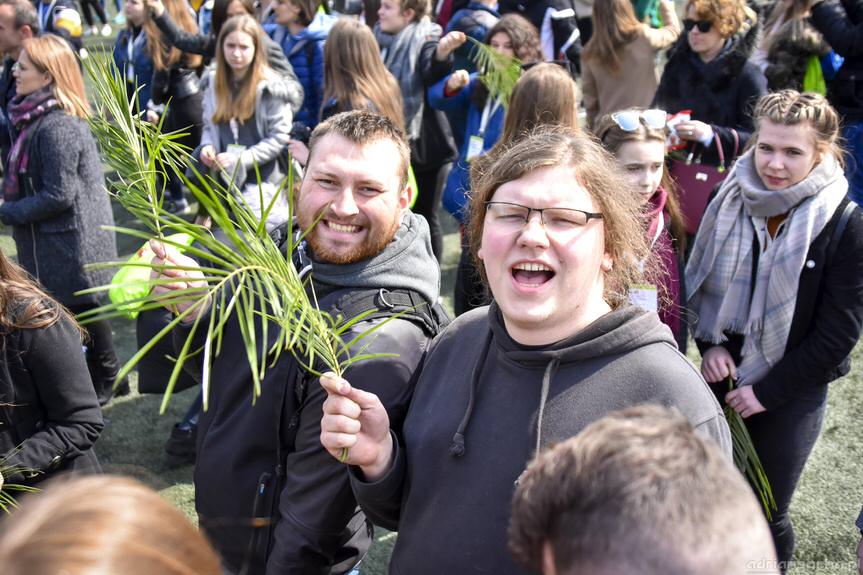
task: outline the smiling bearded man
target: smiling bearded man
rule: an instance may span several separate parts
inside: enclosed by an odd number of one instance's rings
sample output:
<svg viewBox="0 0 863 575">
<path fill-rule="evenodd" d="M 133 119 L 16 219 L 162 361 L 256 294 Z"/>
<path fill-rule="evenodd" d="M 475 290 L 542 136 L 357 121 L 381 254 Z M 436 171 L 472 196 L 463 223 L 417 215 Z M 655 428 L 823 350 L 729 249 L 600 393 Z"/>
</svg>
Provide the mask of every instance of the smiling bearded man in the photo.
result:
<svg viewBox="0 0 863 575">
<path fill-rule="evenodd" d="M 221 354 L 213 360 L 209 408 L 201 414 L 198 433 L 198 456 L 195 473 L 196 503 L 200 524 L 223 558 L 227 573 L 346 573 L 364 556 L 371 541 L 372 527 L 355 503 L 346 467 L 326 454 L 319 441 L 324 393 L 315 377 L 288 353 L 266 371 L 255 407 L 252 403 L 252 381 L 238 321 L 227 324 Z M 431 338 L 447 318 L 437 303 L 440 277 L 425 220 L 408 209 L 413 191 L 407 184 L 408 148 L 403 133 L 385 118 L 363 110 L 340 114 L 319 125 L 311 137 L 309 162 L 296 201 L 297 220 L 309 243 L 303 242 L 292 257 L 299 271 L 310 268 L 318 308 L 350 318 L 370 309 L 381 309 L 342 334 L 346 342 L 398 312 L 403 314 L 378 328 L 362 352 L 396 354 L 360 361 L 348 370 L 352 378 L 381 398 L 394 422 L 403 421 L 413 392 L 414 375 L 424 356 Z M 172 252 L 167 259 L 185 266 L 196 265 L 190 260 Z M 268 348 L 277 341 L 276 329 L 269 330 Z"/>
</svg>

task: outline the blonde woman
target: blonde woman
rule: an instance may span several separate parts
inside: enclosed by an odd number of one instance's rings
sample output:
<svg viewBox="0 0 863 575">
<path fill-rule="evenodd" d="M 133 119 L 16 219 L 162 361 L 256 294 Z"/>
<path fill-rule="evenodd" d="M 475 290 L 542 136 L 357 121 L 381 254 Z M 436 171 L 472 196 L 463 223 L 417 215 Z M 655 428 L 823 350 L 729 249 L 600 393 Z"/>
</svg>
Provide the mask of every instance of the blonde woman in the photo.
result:
<svg viewBox="0 0 863 575">
<path fill-rule="evenodd" d="M 223 26 L 217 42 L 216 68 L 205 75 L 202 82 L 205 92 L 203 107 L 204 128 L 201 139 L 200 160 L 209 169 L 222 175 L 224 180 L 236 186 L 253 212 L 261 213 L 278 193 L 287 171 L 279 159 L 288 144 L 292 117 L 289 104 L 289 91 L 283 79 L 268 67 L 264 49 L 263 31 L 255 19 L 245 14 L 229 19 Z M 287 200 L 282 194 L 267 217 L 267 226 L 272 229 L 287 220 L 288 214 Z"/>
<path fill-rule="evenodd" d="M 90 112 L 77 59 L 66 42 L 52 34 L 26 41 L 15 69 L 17 95 L 8 108 L 17 135 L 6 164 L 0 220 L 12 228 L 20 264 L 45 287 L 52 296 L 76 314 L 98 306 L 96 295 L 75 296 L 75 292 L 111 282 L 111 270 L 84 269 L 87 263 L 117 260 L 114 235 L 101 227 L 113 224 L 112 210 L 105 190 L 99 154 L 86 120 Z M 110 326 L 106 320 L 88 324 L 87 362 L 101 404 L 109 400 L 118 368 Z"/>
</svg>

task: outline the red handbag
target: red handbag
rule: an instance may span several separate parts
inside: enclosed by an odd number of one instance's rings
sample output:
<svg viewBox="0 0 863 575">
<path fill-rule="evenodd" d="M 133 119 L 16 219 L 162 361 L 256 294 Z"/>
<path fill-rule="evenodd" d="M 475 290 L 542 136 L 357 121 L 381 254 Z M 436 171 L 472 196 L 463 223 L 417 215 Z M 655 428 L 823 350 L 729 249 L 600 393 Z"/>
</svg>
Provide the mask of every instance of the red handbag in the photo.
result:
<svg viewBox="0 0 863 575">
<path fill-rule="evenodd" d="M 670 172 L 676 183 L 687 234 L 695 235 L 708 202 L 709 198 L 716 186 L 724 180 L 727 174 L 724 152 L 718 137 L 715 132 L 713 140 L 717 147 L 720 161 L 720 165 L 716 167 L 700 163 L 700 157 L 697 162 L 693 163 L 692 159 L 694 152 L 690 153 L 686 160 L 671 159 Z M 733 130 L 735 140 L 734 159 L 737 155 L 739 146 L 739 137 L 737 131 Z"/>
</svg>

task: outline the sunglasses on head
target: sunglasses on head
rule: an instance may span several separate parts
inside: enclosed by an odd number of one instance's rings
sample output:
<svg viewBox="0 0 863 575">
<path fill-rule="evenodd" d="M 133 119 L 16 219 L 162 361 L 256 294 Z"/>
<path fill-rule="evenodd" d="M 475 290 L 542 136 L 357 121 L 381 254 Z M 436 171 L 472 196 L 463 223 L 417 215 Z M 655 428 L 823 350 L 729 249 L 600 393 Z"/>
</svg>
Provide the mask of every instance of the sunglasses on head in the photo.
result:
<svg viewBox="0 0 863 575">
<path fill-rule="evenodd" d="M 667 113 L 663 110 L 657 109 L 649 109 L 640 111 L 632 110 L 619 111 L 611 115 L 611 118 L 620 129 L 626 132 L 633 132 L 639 129 L 641 121 L 649 128 L 657 130 L 666 128 Z"/>
<path fill-rule="evenodd" d="M 687 33 L 691 31 L 693 27 L 697 27 L 698 31 L 702 33 L 708 33 L 712 27 L 712 22 L 703 20 L 683 19 L 683 25 L 684 29 Z"/>
</svg>

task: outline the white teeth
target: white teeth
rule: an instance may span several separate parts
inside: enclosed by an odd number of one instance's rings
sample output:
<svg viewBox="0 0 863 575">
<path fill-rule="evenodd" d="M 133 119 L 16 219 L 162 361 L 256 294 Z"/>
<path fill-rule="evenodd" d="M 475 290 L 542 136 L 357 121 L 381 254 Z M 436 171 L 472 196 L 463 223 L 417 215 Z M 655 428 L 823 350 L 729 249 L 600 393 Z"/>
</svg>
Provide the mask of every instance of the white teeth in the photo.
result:
<svg viewBox="0 0 863 575">
<path fill-rule="evenodd" d="M 553 271 L 550 267 L 540 263 L 520 263 L 513 266 L 515 269 L 534 272 L 539 271 L 546 271 L 550 272 Z"/>
<path fill-rule="evenodd" d="M 327 223 L 329 227 L 335 231 L 345 233 L 354 233 L 360 230 L 360 227 L 355 225 L 343 225 L 328 221 Z"/>
</svg>

